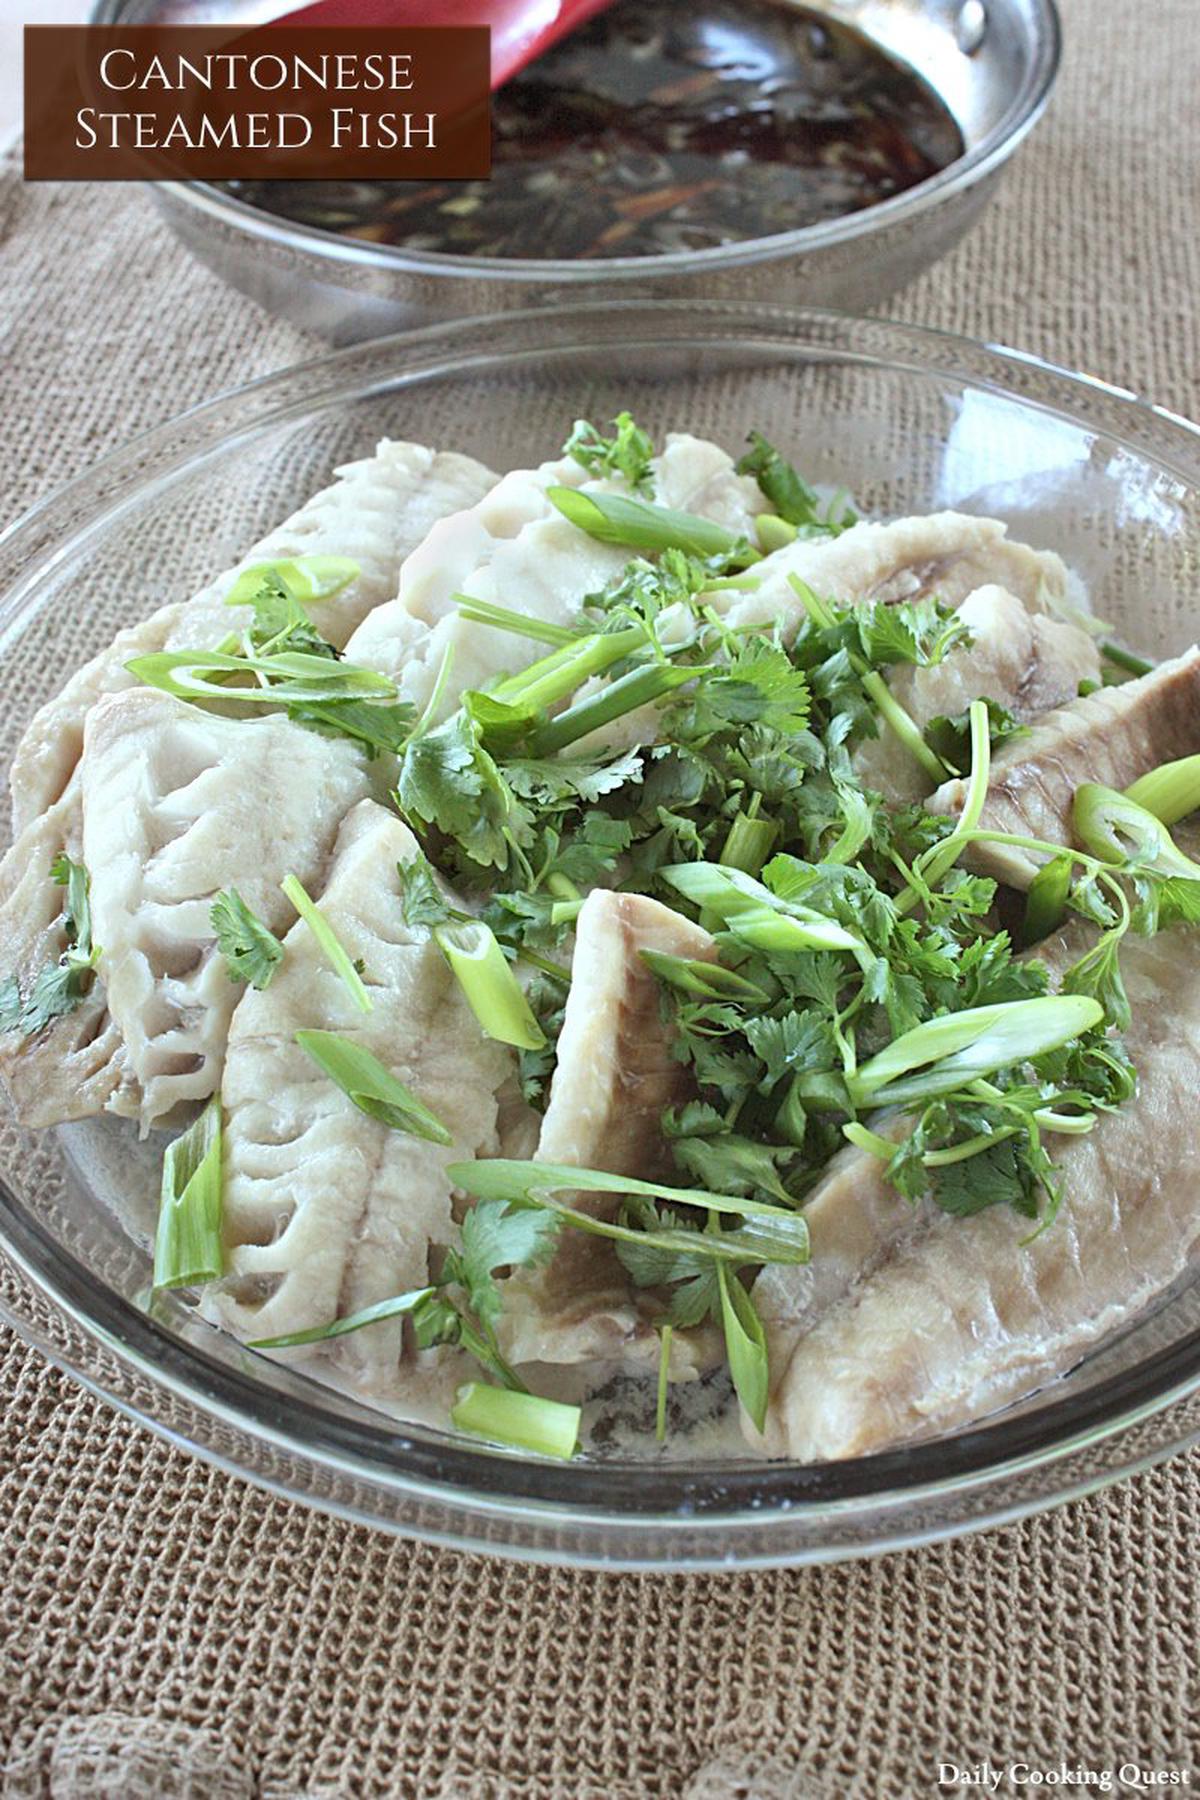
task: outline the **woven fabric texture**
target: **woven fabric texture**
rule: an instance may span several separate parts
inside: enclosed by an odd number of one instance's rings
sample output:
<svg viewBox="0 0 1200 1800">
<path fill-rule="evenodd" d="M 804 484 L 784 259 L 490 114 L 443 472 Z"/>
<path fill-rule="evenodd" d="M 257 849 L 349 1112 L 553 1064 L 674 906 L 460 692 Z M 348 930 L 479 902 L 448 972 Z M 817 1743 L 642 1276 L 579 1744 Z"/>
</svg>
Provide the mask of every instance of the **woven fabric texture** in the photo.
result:
<svg viewBox="0 0 1200 1800">
<path fill-rule="evenodd" d="M 816 1800 L 938 1793 L 938 1763 L 1113 1769 L 1127 1762 L 1200 1774 L 1194 1647 L 1200 1630 L 1200 1460 L 1190 1456 L 1060 1512 L 961 1542 L 840 1568 L 716 1577 L 636 1577 L 528 1569 L 411 1545 L 309 1513 L 190 1460 L 123 1418 L 8 1334 L 0 1340 L 0 1795 L 55 1800 L 349 1800 L 378 1795 L 434 1800 Z M 1200 59 L 1195 0 L 1066 0 L 1067 56 L 1056 99 L 978 232 L 891 307 L 898 316 L 1020 346 L 1196 414 L 1200 409 L 1200 233 L 1196 232 Z M 150 199 L 135 189 L 24 188 L 13 165 L 0 172 L 1 506 L 13 513 L 117 443 L 191 402 L 320 350 L 199 270 L 166 232 Z"/>
</svg>

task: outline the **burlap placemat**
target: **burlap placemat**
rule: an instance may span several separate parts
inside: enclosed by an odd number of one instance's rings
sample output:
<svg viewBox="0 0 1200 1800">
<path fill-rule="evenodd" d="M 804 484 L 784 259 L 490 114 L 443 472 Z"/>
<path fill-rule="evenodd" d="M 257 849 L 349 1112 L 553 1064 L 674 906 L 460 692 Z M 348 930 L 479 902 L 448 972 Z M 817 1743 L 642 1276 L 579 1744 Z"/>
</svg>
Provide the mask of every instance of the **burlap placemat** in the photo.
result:
<svg viewBox="0 0 1200 1800">
<path fill-rule="evenodd" d="M 984 1537 L 846 1568 L 722 1577 L 640 1578 L 532 1570 L 416 1547 L 306 1513 L 170 1451 L 8 1337 L 1 1345 L 0 1604 L 0 1765 L 4 1796 L 138 1800 L 355 1800 L 361 1795 L 626 1800 L 658 1795 L 700 1800 L 922 1795 L 937 1791 L 939 1763 L 1114 1770 L 1127 1762 L 1200 1774 L 1193 1653 L 1200 1621 L 1200 1463 L 1188 1456 L 1098 1498 Z M 1068 57 L 1056 100 L 983 226 L 960 251 L 892 306 L 897 315 L 1025 347 L 1195 413 L 1200 411 L 1200 254 L 1195 193 L 1200 165 L 1200 23 L 1195 0 L 1067 0 Z M 3 511 L 9 514 L 129 435 L 207 394 L 314 352 L 313 342 L 262 315 L 190 263 L 139 191 L 24 188 L 11 167 L 0 178 Z"/>
</svg>

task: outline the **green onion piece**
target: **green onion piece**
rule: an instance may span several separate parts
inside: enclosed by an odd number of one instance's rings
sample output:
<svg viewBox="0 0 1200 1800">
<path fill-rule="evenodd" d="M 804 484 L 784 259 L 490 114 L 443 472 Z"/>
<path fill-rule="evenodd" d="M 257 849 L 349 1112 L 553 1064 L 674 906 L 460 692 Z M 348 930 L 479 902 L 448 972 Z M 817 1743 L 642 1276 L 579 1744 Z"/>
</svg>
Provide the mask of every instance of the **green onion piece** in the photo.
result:
<svg viewBox="0 0 1200 1800">
<path fill-rule="evenodd" d="M 292 1347 L 330 1340 L 358 1330 L 377 1322 L 410 1314 L 437 1291 L 432 1287 L 425 1287 L 375 1304 L 350 1315 L 336 1319 L 324 1325 L 279 1336 L 247 1341 L 247 1348 L 260 1350 Z"/>
<path fill-rule="evenodd" d="M 755 530 L 759 545 L 763 552 L 768 554 L 784 548 L 796 540 L 798 533 L 797 527 L 776 514 L 760 514 L 755 521 Z"/>
<path fill-rule="evenodd" d="M 457 1401 L 451 1410 L 451 1421 L 457 1428 L 500 1445 L 526 1450 L 539 1455 L 569 1460 L 577 1449 L 582 1408 L 528 1394 L 520 1393 L 482 1383 L 469 1383 L 459 1390 Z"/>
<path fill-rule="evenodd" d="M 540 1205 L 559 1213 L 584 1231 L 642 1244 L 659 1243 L 675 1249 L 683 1244 L 701 1254 L 733 1260 L 803 1262 L 808 1260 L 807 1229 L 802 1213 L 743 1197 L 713 1194 L 704 1189 L 682 1189 L 573 1165 L 488 1158 L 450 1165 L 446 1173 L 452 1182 L 474 1198 Z M 687 1230 L 654 1232 L 627 1229 L 555 1201 L 552 1196 L 558 1191 L 638 1195 L 717 1213 L 732 1213 L 748 1221 L 748 1230 L 714 1235 Z"/>
<path fill-rule="evenodd" d="M 276 704 L 325 703 L 341 700 L 395 700 L 399 691 L 393 682 L 376 671 L 304 652 L 284 652 L 267 656 L 231 655 L 216 651 L 184 651 L 154 653 L 132 659 L 124 666 L 140 683 L 189 701 L 236 701 L 240 704 Z M 256 674 L 267 685 L 231 687 L 219 677 Z"/>
<path fill-rule="evenodd" d="M 1133 799 L 1099 783 L 1083 783 L 1075 792 L 1072 815 L 1075 833 L 1083 847 L 1105 862 L 1119 867 L 1134 855 L 1139 862 L 1163 872 L 1193 879 L 1200 878 L 1200 865 L 1182 854 L 1163 822 Z"/>
<path fill-rule="evenodd" d="M 568 901 L 582 901 L 584 896 L 576 884 L 564 874 L 555 870 L 548 877 L 546 883 L 547 890 L 559 900 Z"/>
<path fill-rule="evenodd" d="M 655 1433 L 658 1443 L 665 1441 L 666 1436 L 670 1357 L 673 1337 L 673 1326 L 664 1323 L 660 1331 L 660 1353 L 658 1375 L 656 1405 L 656 1426 Z"/>
<path fill-rule="evenodd" d="M 664 952 L 642 949 L 639 953 L 641 959 L 659 979 L 681 991 L 707 999 L 733 999 L 764 1003 L 770 998 L 763 988 L 738 973 L 719 964 L 701 960 L 680 958 Z"/>
<path fill-rule="evenodd" d="M 362 1014 L 370 1014 L 373 1010 L 373 1004 L 357 969 L 331 927 L 296 876 L 290 875 L 281 884 L 282 890 L 309 928 L 330 965 L 342 981 L 355 1005 Z"/>
<path fill-rule="evenodd" d="M 819 629 L 830 629 L 838 622 L 832 608 L 815 593 L 813 589 L 797 575 L 793 574 L 788 576 L 789 585 L 800 600 L 811 623 Z"/>
<path fill-rule="evenodd" d="M 453 598 L 460 617 L 466 621 L 490 626 L 519 637 L 556 646 L 566 646 L 576 643 L 581 635 L 579 631 L 552 623 L 463 593 L 456 593 Z"/>
<path fill-rule="evenodd" d="M 452 1144 L 453 1136 L 443 1122 L 402 1083 L 365 1047 L 334 1032 L 308 1029 L 296 1032 L 295 1041 L 362 1112 L 392 1128 L 443 1145 Z"/>
<path fill-rule="evenodd" d="M 164 1157 L 160 1208 L 155 1239 L 153 1284 L 157 1289 L 187 1287 L 219 1278 L 223 1271 L 221 1235 L 222 1195 L 222 1116 L 219 1096 L 214 1096 L 192 1126 L 169 1146 Z"/>
<path fill-rule="evenodd" d="M 639 708 L 662 698 L 670 692 L 708 671 L 702 667 L 655 662 L 630 671 L 587 699 L 572 706 L 539 728 L 531 738 L 531 754 L 536 757 L 550 755 Z"/>
<path fill-rule="evenodd" d="M 947 767 L 928 744 L 916 723 L 893 695 L 882 675 L 877 670 L 870 670 L 862 675 L 863 689 L 874 702 L 881 716 L 897 739 L 909 752 L 934 782 L 940 785 L 946 778 L 948 771 Z"/>
<path fill-rule="evenodd" d="M 582 900 L 557 901 L 550 908 L 550 924 L 555 926 L 572 923 L 576 920 L 584 904 Z"/>
<path fill-rule="evenodd" d="M 547 708 L 568 697 L 593 676 L 603 674 L 616 663 L 645 646 L 648 634 L 640 624 L 613 632 L 595 634 L 579 638 L 535 662 L 522 672 L 499 682 L 490 691 L 492 699 L 534 711 Z"/>
<path fill-rule="evenodd" d="M 1145 774 L 1124 790 L 1125 797 L 1144 808 L 1166 826 L 1170 827 L 1200 808 L 1200 755 L 1194 755 L 1163 764 Z"/>
<path fill-rule="evenodd" d="M 1023 1063 L 1060 1046 L 1101 1023 L 1105 1011 L 1097 1001 L 1085 995 L 1062 994 L 969 1009 L 929 1021 L 904 1034 L 845 1080 L 854 1105 L 876 1107 L 927 1099 L 1010 1065 Z"/>
<path fill-rule="evenodd" d="M 895 1141 L 874 1132 L 860 1122 L 848 1122 L 842 1126 L 843 1134 L 851 1144 L 885 1162 L 890 1162 L 896 1153 L 897 1145 Z"/>
<path fill-rule="evenodd" d="M 521 1049 L 536 1050 L 543 1047 L 546 1040 L 515 975 L 491 929 L 479 920 L 464 924 L 436 928 L 434 936 L 447 959 L 478 1022 L 489 1038 Z"/>
<path fill-rule="evenodd" d="M 282 587 L 292 598 L 302 603 L 320 602 L 335 596 L 360 574 L 360 565 L 349 558 L 331 555 L 315 555 L 280 561 L 256 563 L 242 570 L 225 597 L 226 606 L 252 605 L 274 586 Z"/>
<path fill-rule="evenodd" d="M 1151 673 L 1156 666 L 1154 663 L 1118 645 L 1110 640 L 1106 640 L 1101 645 L 1101 652 L 1106 661 L 1132 675 L 1138 677 Z"/>
<path fill-rule="evenodd" d="M 729 530 L 702 517 L 626 497 L 559 486 L 547 488 L 547 498 L 571 523 L 598 541 L 657 553 L 675 548 L 695 557 L 725 556 L 738 558 L 743 566 L 760 560 L 760 553 Z"/>
<path fill-rule="evenodd" d="M 769 1397 L 769 1363 L 764 1329 L 750 1295 L 735 1274 L 718 1262 L 717 1273 L 727 1357 L 737 1397 L 758 1431 L 764 1427 Z"/>
<path fill-rule="evenodd" d="M 1053 859 L 1037 872 L 1026 894 L 1024 913 L 1019 935 L 1022 948 L 1037 943 L 1058 929 L 1066 915 L 1073 865 L 1070 856 L 1061 856 Z"/>
<path fill-rule="evenodd" d="M 775 821 L 761 817 L 751 817 L 740 812 L 732 823 L 719 859 L 723 865 L 739 869 L 753 876 L 759 874 L 771 855 L 778 835 L 778 826 Z"/>
<path fill-rule="evenodd" d="M 990 718 L 986 700 L 977 699 L 970 704 L 971 770 L 960 815 L 951 834 L 918 859 L 916 868 L 927 888 L 934 888 L 953 868 L 971 835 L 977 828 L 986 803 L 990 774 Z M 901 913 L 909 912 L 921 896 L 912 886 L 903 889 L 895 904 Z"/>
<path fill-rule="evenodd" d="M 755 948 L 782 953 L 811 950 L 850 951 L 861 960 L 874 961 L 864 943 L 836 922 L 813 910 L 780 898 L 744 871 L 717 864 L 699 862 L 666 866 L 660 874 L 688 899 L 726 923 L 739 939 Z"/>
</svg>

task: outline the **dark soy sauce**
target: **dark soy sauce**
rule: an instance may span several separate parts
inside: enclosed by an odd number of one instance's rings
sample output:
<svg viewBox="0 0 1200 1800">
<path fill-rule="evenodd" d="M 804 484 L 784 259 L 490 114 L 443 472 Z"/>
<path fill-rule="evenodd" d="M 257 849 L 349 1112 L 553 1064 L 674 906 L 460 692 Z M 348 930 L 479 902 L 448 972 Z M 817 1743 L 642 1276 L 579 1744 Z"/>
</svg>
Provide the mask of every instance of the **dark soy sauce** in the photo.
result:
<svg viewBox="0 0 1200 1800">
<path fill-rule="evenodd" d="M 457 255 L 534 259 L 634 257 L 700 250 L 816 225 L 879 203 L 930 177 L 962 154 L 964 143 L 954 120 L 926 83 L 862 35 L 842 24 L 778 0 L 625 0 L 548 53 L 494 97 L 494 171 L 491 180 L 462 183 L 230 183 L 229 190 L 258 208 L 353 239 Z"/>
</svg>

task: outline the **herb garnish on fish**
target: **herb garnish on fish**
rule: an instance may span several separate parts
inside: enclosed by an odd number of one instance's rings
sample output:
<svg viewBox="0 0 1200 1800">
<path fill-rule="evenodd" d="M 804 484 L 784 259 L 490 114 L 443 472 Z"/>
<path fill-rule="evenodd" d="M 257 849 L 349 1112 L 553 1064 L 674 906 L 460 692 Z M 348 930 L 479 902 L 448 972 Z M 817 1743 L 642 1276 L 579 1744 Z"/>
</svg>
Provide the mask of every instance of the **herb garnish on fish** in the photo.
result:
<svg viewBox="0 0 1200 1800">
<path fill-rule="evenodd" d="M 50 880 L 67 891 L 60 924 L 67 945 L 58 959 L 39 970 L 24 996 L 15 974 L 0 985 L 0 1032 L 16 1031 L 29 1038 L 43 1029 L 51 1020 L 73 1011 L 87 995 L 93 983 L 101 947 L 93 945 L 88 873 L 81 863 L 75 862 L 64 852 L 55 858 L 50 869 Z"/>
</svg>

